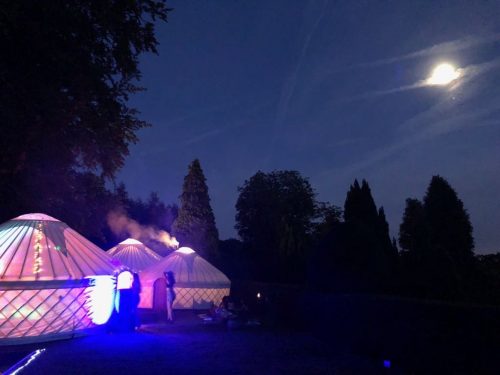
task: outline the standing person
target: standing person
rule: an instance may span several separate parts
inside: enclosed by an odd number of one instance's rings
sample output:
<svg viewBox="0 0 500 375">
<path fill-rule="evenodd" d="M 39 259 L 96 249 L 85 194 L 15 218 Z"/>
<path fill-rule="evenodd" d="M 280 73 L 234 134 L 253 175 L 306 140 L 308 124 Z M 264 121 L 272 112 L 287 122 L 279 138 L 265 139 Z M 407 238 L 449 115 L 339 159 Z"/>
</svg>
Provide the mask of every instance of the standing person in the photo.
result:
<svg viewBox="0 0 500 375">
<path fill-rule="evenodd" d="M 137 273 L 133 273 L 132 295 L 133 302 L 132 309 L 132 320 L 131 318 L 132 329 L 139 329 L 141 324 L 140 323 L 139 315 L 138 314 L 138 306 L 140 302 L 141 284 L 139 276 Z"/>
<path fill-rule="evenodd" d="M 174 286 L 176 282 L 175 279 L 173 271 L 169 271 L 165 273 L 166 281 L 167 281 L 166 285 L 167 289 L 167 318 L 168 322 L 173 322 L 173 313 L 172 309 L 174 300 L 175 300 L 176 296 L 174 289 Z"/>
</svg>

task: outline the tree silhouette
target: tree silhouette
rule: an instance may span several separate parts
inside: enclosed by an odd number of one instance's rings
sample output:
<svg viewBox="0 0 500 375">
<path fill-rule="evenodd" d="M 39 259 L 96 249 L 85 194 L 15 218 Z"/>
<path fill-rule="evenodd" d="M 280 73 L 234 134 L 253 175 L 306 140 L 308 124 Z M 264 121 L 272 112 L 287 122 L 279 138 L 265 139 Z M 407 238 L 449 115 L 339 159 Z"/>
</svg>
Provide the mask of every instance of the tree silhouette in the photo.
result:
<svg viewBox="0 0 500 375">
<path fill-rule="evenodd" d="M 424 205 L 429 248 L 434 266 L 431 269 L 430 275 L 438 282 L 438 292 L 441 288 L 444 297 L 453 297 L 460 294 L 460 289 L 464 284 L 474 261 L 473 253 L 474 243 L 471 224 L 462 202 L 446 180 L 439 176 L 433 176 L 424 198 Z"/>
<path fill-rule="evenodd" d="M 187 246 L 191 247 L 198 252 L 201 256 L 211 260 L 217 257 L 217 251 L 219 239 L 214 216 L 211 206 L 205 177 L 202 170 L 199 160 L 195 159 L 189 166 L 189 170 L 184 180 L 182 193 L 180 197 L 181 204 L 178 212 L 178 216 L 173 225 L 172 230 L 180 243 L 180 246 Z"/>
<path fill-rule="evenodd" d="M 406 201 L 406 207 L 403 216 L 403 220 L 400 226 L 399 235 L 399 244 L 402 250 L 413 256 L 417 256 L 423 252 L 427 246 L 427 233 L 425 219 L 425 211 L 422 203 L 417 199 L 408 198 Z"/>
<path fill-rule="evenodd" d="M 446 180 L 439 176 L 433 176 L 424 197 L 423 204 L 415 199 L 407 199 L 406 206 L 400 230 L 399 242 L 402 249 L 409 278 L 408 282 L 414 293 L 427 297 L 453 299 L 462 297 L 475 270 L 473 230 L 467 213 L 461 201 L 454 190 Z"/>
<path fill-rule="evenodd" d="M 236 205 L 236 228 L 246 247 L 254 256 L 256 263 L 256 271 L 262 276 L 268 278 L 280 278 L 284 281 L 301 279 L 305 268 L 304 261 L 310 242 L 310 237 L 313 226 L 313 221 L 317 212 L 314 192 L 309 182 L 296 171 L 274 171 L 270 173 L 264 173 L 259 171 L 239 188 L 239 195 Z M 327 212 L 326 206 L 321 207 Z"/>
<path fill-rule="evenodd" d="M 140 55 L 145 52 L 156 52 L 154 20 L 166 20 L 167 12 L 164 2 L 152 0 L 112 1 L 84 1 L 63 0 L 59 1 L 19 1 L 3 2 L 0 17 L 0 43 L 3 47 L 0 62 L 0 124 L 3 130 L 0 139 L 0 197 L 3 203 L 0 212 L 0 219 L 6 219 L 18 214 L 39 209 L 68 212 L 72 210 L 61 197 L 68 197 L 75 192 L 71 187 L 75 179 L 75 173 L 91 173 L 109 178 L 122 166 L 130 143 L 137 142 L 136 131 L 147 125 L 127 103 L 129 96 L 140 89 L 137 85 L 140 75 L 138 64 Z"/>
<path fill-rule="evenodd" d="M 383 208 L 377 209 L 368 183 L 363 179 L 361 186 L 356 179 L 348 190 L 344 206 L 344 222 L 331 223 L 330 230 L 324 231 L 318 238 L 316 249 L 316 254 L 319 260 L 318 268 L 326 277 L 316 276 L 317 282 L 329 282 L 331 289 L 344 291 L 348 290 L 355 291 L 371 292 L 388 291 L 394 282 L 394 276 L 397 259 L 397 251 L 391 241 L 389 234 L 389 228 Z"/>
<path fill-rule="evenodd" d="M 474 242 L 472 233 L 473 229 L 468 214 L 464 208 L 463 203 L 458 197 L 455 191 L 444 178 L 437 176 L 433 176 L 424 198 L 424 206 L 428 228 L 429 241 L 433 250 L 445 253 L 446 257 L 454 260 L 458 267 L 462 267 L 472 262 L 473 256 Z"/>
</svg>

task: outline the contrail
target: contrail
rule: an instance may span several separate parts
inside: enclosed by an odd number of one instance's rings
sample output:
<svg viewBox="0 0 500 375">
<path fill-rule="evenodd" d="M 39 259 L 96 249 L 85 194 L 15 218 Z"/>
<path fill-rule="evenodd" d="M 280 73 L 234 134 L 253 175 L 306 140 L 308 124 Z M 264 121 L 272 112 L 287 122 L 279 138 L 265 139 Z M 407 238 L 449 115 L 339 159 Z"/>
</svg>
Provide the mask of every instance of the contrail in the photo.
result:
<svg viewBox="0 0 500 375">
<path fill-rule="evenodd" d="M 444 54 L 469 48 L 484 44 L 500 41 L 500 34 L 494 34 L 482 37 L 473 37 L 471 36 L 434 45 L 430 47 L 415 51 L 407 54 L 385 59 L 378 60 L 371 62 L 357 64 L 358 67 L 366 67 L 383 65 L 405 60 L 421 57 L 430 56 L 436 54 Z"/>
<path fill-rule="evenodd" d="M 290 78 L 286 82 L 283 88 L 281 96 L 278 104 L 278 108 L 276 118 L 276 125 L 281 126 L 285 119 L 288 111 L 289 104 L 295 90 L 296 83 L 298 74 L 303 64 L 303 61 L 313 35 L 324 17 L 326 7 L 329 0 L 325 0 L 322 7 L 319 15 L 315 22 L 307 34 L 301 49 L 299 57 Z"/>
<path fill-rule="evenodd" d="M 308 48 L 313 36 L 324 17 L 326 8 L 330 0 L 325 0 L 322 5 L 320 12 L 312 26 L 307 33 L 299 53 L 299 55 L 293 70 L 287 79 L 286 79 L 282 88 L 277 107 L 275 119 L 271 131 L 269 150 L 265 159 L 265 164 L 269 163 L 274 146 L 286 119 L 289 108 L 290 102 L 295 91 L 298 75 L 304 62 Z"/>
<path fill-rule="evenodd" d="M 386 95 L 400 92 L 412 90 L 428 86 L 428 85 L 424 79 L 413 84 L 400 86 L 400 87 L 385 90 L 381 90 L 369 92 L 361 95 L 355 96 L 350 98 L 350 100 L 355 100 L 368 98 Z"/>
</svg>

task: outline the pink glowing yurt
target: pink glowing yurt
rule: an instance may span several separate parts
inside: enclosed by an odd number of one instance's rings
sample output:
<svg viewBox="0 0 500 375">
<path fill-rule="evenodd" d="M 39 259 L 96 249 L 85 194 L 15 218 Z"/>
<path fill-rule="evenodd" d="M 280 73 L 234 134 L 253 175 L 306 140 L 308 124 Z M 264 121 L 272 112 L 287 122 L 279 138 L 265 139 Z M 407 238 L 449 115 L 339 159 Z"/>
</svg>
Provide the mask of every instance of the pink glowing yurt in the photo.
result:
<svg viewBox="0 0 500 375">
<path fill-rule="evenodd" d="M 114 290 L 113 266 L 111 257 L 102 250 L 62 222 L 52 217 L 42 214 L 28 214 L 20 216 L 0 225 L 0 345 L 48 340 L 69 337 L 84 330 L 106 322 L 111 314 Z"/>
<path fill-rule="evenodd" d="M 212 303 L 218 306 L 224 296 L 229 295 L 231 283 L 227 276 L 200 256 L 192 249 L 185 247 L 181 247 L 154 265 L 144 270 L 139 274 L 142 286 L 141 299 L 139 307 L 144 308 L 162 309 L 166 304 L 166 280 L 164 276 L 165 272 L 172 271 L 176 280 L 175 288 L 176 298 L 173 305 L 174 309 L 209 309 Z"/>
<path fill-rule="evenodd" d="M 121 242 L 116 246 L 106 252 L 115 259 L 116 259 L 123 265 L 135 272 L 139 272 L 148 267 L 159 262 L 162 258 L 162 257 L 139 241 L 131 238 L 129 238 Z"/>
</svg>

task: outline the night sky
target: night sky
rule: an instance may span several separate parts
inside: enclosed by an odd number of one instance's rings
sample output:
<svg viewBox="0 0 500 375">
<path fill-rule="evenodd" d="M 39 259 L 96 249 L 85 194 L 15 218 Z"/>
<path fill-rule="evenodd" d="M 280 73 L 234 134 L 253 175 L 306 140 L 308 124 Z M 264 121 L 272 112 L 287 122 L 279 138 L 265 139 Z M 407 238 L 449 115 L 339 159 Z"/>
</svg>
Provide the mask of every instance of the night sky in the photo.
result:
<svg viewBox="0 0 500 375">
<path fill-rule="evenodd" d="M 432 176 L 438 173 L 449 181 L 470 213 L 478 254 L 500 250 L 500 1 L 486 1 L 311 1 L 170 1 L 170 22 L 158 26 L 159 55 L 144 55 L 141 61 L 142 85 L 148 90 L 133 96 L 131 103 L 152 126 L 139 132 L 140 142 L 133 147 L 118 180 L 126 183 L 131 196 L 145 198 L 152 191 L 157 191 L 165 203 L 177 202 L 188 165 L 194 158 L 199 158 L 206 177 L 221 239 L 236 237 L 234 222 L 237 187 L 259 170 L 266 172 L 284 169 L 296 170 L 309 179 L 321 200 L 343 206 L 347 190 L 355 178 L 368 180 L 377 205 L 384 206 L 393 237 L 397 235 L 407 197 L 422 198 Z M 447 61 L 461 69 L 462 77 L 447 86 L 430 86 L 423 83 L 437 63 Z"/>
</svg>

